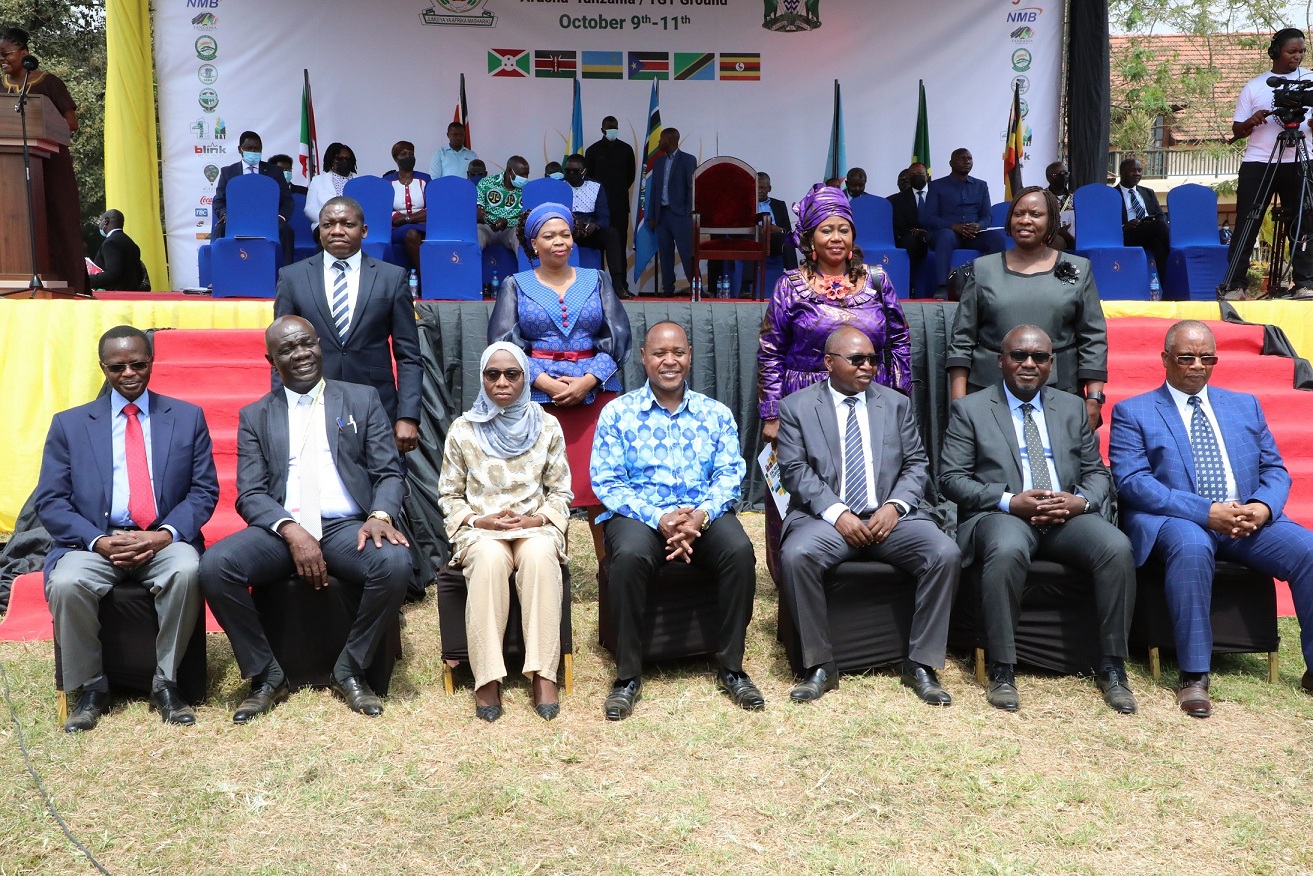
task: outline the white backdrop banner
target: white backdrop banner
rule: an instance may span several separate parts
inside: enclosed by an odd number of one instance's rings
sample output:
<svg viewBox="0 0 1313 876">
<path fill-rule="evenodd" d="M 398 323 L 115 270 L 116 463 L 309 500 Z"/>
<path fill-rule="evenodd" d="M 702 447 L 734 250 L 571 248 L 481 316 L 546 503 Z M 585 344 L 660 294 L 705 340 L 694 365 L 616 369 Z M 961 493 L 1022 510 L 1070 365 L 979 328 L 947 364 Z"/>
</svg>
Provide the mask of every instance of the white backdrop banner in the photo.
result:
<svg viewBox="0 0 1313 876">
<path fill-rule="evenodd" d="M 362 174 L 391 170 L 390 146 L 401 138 L 416 143 L 420 170 L 441 144 L 457 101 L 459 76 L 465 73 L 472 147 L 497 173 L 511 154 L 524 155 L 536 177 L 546 161 L 562 159 L 571 121 L 573 78 L 581 78 L 585 144 L 600 137 L 600 119 L 613 114 L 640 156 L 653 77 L 660 79 L 661 120 L 681 130 L 684 149 L 701 159 L 731 154 L 772 175 L 773 195 L 792 203 L 823 173 L 832 121 L 833 80 L 841 82 L 848 162 L 867 169 L 870 193 L 889 194 L 911 155 L 919 78 L 926 84 L 933 176 L 945 175 L 951 150 L 967 146 L 976 158 L 973 175 L 988 181 L 994 200 L 1003 198 L 1002 157 L 1013 83 L 1020 83 L 1027 142 L 1024 180 L 1043 185 L 1043 167 L 1057 156 L 1063 3 L 1053 0 L 427 0 L 381 0 L 359 4 L 276 0 L 153 0 L 168 245 L 174 284 L 195 285 L 197 247 L 209 236 L 211 202 L 219 167 L 239 161 L 238 136 L 247 128 L 263 135 L 264 155 L 297 153 L 303 68 L 310 72 L 320 149 L 335 140 L 353 148 Z"/>
</svg>

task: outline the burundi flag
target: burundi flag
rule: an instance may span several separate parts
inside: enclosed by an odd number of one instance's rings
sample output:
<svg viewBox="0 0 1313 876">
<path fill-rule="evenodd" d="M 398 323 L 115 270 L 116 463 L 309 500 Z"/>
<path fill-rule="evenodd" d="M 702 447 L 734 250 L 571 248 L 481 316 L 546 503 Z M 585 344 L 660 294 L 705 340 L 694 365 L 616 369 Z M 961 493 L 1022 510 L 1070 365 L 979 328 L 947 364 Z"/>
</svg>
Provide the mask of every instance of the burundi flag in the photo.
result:
<svg viewBox="0 0 1313 876">
<path fill-rule="evenodd" d="M 721 53 L 719 64 L 719 78 L 723 81 L 759 81 L 761 77 L 761 57 L 759 53 Z"/>
<path fill-rule="evenodd" d="M 577 53 L 573 51 L 566 51 L 553 50 L 549 51 L 535 51 L 534 64 L 535 78 L 575 78 L 577 69 Z"/>
<path fill-rule="evenodd" d="M 528 50 L 522 49 L 495 49 L 488 49 L 488 73 L 494 77 L 519 78 L 528 78 L 530 74 L 530 59 Z"/>
<path fill-rule="evenodd" d="M 715 53 L 691 53 L 675 52 L 674 57 L 674 70 L 673 79 L 678 80 L 709 80 L 714 81 L 716 77 Z"/>
<path fill-rule="evenodd" d="M 669 80 L 670 64 L 669 54 L 665 52 L 636 52 L 630 51 L 628 55 L 629 80 Z"/>
<path fill-rule="evenodd" d="M 648 124 L 640 167 L 639 192 L 636 218 L 634 228 L 634 278 L 636 285 L 641 279 L 643 271 L 656 254 L 656 239 L 654 230 L 647 223 L 645 217 L 645 202 L 650 193 L 650 173 L 654 165 L 662 129 L 659 107 L 659 83 L 654 79 L 651 93 Z"/>
<path fill-rule="evenodd" d="M 582 77 L 589 79 L 623 79 L 625 65 L 622 51 L 582 51 Z"/>
<path fill-rule="evenodd" d="M 1003 153 L 1004 185 L 1004 200 L 1010 202 L 1023 187 L 1021 171 L 1024 154 L 1024 131 L 1022 123 L 1020 84 L 1014 85 L 1014 92 L 1010 110 L 1005 149 Z"/>
<path fill-rule="evenodd" d="M 294 173 L 294 179 L 298 185 L 308 185 L 318 169 L 319 157 L 311 91 L 308 75 L 308 69 L 303 69 L 304 82 L 301 109 L 300 136 L 298 152 L 299 158 L 297 167 Z"/>
</svg>

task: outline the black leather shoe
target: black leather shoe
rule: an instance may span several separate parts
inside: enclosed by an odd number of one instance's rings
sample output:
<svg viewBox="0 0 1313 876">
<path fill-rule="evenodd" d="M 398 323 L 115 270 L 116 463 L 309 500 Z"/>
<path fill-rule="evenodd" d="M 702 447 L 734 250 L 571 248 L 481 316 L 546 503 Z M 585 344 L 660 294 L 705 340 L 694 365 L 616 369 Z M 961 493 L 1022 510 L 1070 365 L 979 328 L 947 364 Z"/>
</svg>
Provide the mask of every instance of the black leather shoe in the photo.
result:
<svg viewBox="0 0 1313 876">
<path fill-rule="evenodd" d="M 111 710 L 111 696 L 108 691 L 80 690 L 74 708 L 69 715 L 64 725 L 65 733 L 72 733 L 90 731 L 96 727 L 100 718 Z"/>
<path fill-rule="evenodd" d="M 993 707 L 1009 711 L 1017 711 L 1020 707 L 1019 693 L 1015 683 L 1013 664 L 990 662 L 988 669 L 988 679 L 987 700 Z"/>
<path fill-rule="evenodd" d="M 1106 704 L 1115 711 L 1121 714 L 1135 714 L 1138 709 L 1137 703 L 1133 693 L 1130 689 L 1126 672 L 1124 668 L 1103 671 L 1098 674 L 1097 683 Z"/>
<path fill-rule="evenodd" d="M 357 676 L 352 676 L 344 681 L 340 681 L 334 677 L 330 682 L 330 689 L 344 700 L 350 709 L 358 713 L 371 717 L 377 717 L 383 713 L 384 707 L 381 699 L 369 686 L 363 679 Z"/>
<path fill-rule="evenodd" d="M 161 686 L 151 691 L 150 698 L 151 708 L 159 712 L 163 721 L 171 724 L 187 726 L 194 725 L 196 721 L 195 713 L 191 706 L 182 698 L 176 684 L 171 682 L 164 682 Z"/>
<path fill-rule="evenodd" d="M 1313 695 L 1313 671 L 1306 671 L 1303 675 L 1301 681 L 1301 688 L 1305 694 Z"/>
<path fill-rule="evenodd" d="M 723 669 L 718 669 L 717 676 L 718 686 L 734 704 L 748 711 L 762 711 L 765 707 L 765 701 L 760 691 L 747 674 L 742 672 L 733 672 Z"/>
<path fill-rule="evenodd" d="M 618 298 L 622 300 L 631 300 L 635 298 L 634 293 L 626 286 L 620 287 L 615 290 Z"/>
<path fill-rule="evenodd" d="M 503 715 L 503 706 L 498 702 L 497 704 L 482 706 L 476 706 L 476 717 L 489 723 L 497 721 Z"/>
<path fill-rule="evenodd" d="M 910 660 L 905 660 L 902 667 L 901 682 L 904 686 L 911 688 L 918 697 L 927 704 L 939 706 L 946 706 L 951 704 L 952 698 L 939 682 L 936 671 L 932 668 Z"/>
<path fill-rule="evenodd" d="M 278 704 L 287 700 L 291 690 L 285 682 L 276 687 L 268 684 L 261 684 L 253 685 L 250 695 L 240 704 L 233 716 L 233 724 L 245 724 L 256 718 L 269 712 Z"/>
<path fill-rule="evenodd" d="M 537 714 L 545 720 L 550 721 L 558 717 L 560 710 L 559 703 L 542 703 L 540 704 L 535 704 L 534 709 Z"/>
<path fill-rule="evenodd" d="M 672 289 L 672 291 L 660 291 L 655 293 L 655 297 L 664 298 L 671 298 L 675 297 L 675 293 Z"/>
<path fill-rule="evenodd" d="M 635 704 L 641 697 L 641 677 L 636 677 L 626 680 L 617 679 L 613 684 L 604 704 L 604 713 L 607 720 L 614 721 L 624 720 L 631 715 Z"/>
<path fill-rule="evenodd" d="M 829 691 L 837 689 L 839 685 L 838 673 L 829 673 L 824 667 L 816 667 L 806 674 L 803 681 L 793 687 L 790 692 L 790 699 L 794 702 L 799 703 L 815 701 Z"/>
</svg>

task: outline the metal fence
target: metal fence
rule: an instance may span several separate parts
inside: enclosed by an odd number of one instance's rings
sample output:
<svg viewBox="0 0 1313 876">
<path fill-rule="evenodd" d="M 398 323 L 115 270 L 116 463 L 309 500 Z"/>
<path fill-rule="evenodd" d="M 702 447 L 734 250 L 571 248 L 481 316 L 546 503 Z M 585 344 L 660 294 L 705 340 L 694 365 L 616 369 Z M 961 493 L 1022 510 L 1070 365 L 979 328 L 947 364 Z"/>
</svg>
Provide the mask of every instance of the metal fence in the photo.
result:
<svg viewBox="0 0 1313 876">
<path fill-rule="evenodd" d="M 1150 149 L 1130 152 L 1114 151 L 1108 154 L 1108 173 L 1110 178 L 1117 178 L 1120 162 L 1127 157 L 1139 158 L 1143 165 L 1145 178 L 1152 179 L 1186 176 L 1236 176 L 1241 159 L 1241 153 L 1231 151 L 1221 154 L 1203 150 L 1175 149 Z"/>
</svg>

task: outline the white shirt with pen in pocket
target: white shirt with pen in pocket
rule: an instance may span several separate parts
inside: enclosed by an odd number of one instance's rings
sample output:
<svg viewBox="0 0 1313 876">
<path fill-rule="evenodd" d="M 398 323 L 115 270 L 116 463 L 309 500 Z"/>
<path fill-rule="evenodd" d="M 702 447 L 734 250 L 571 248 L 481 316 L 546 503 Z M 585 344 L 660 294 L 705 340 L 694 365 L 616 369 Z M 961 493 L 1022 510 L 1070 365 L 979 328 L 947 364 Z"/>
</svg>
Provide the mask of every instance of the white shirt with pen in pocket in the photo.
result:
<svg viewBox="0 0 1313 876">
<path fill-rule="evenodd" d="M 304 396 L 284 387 L 289 409 L 289 459 L 286 497 L 284 507 L 294 515 L 300 513 L 300 471 L 302 448 L 309 448 L 312 442 L 307 441 L 306 431 L 310 424 L 310 414 L 317 413 L 325 419 L 324 428 L 350 431 L 359 427 L 349 419 L 341 423 L 328 422 L 326 407 L 314 404 L 325 385 L 322 381 Z M 361 517 L 361 510 L 348 493 L 337 470 L 325 432 L 323 438 L 313 460 L 319 466 L 320 504 L 322 519 Z M 311 461 L 311 456 L 307 451 L 304 461 Z"/>
</svg>

